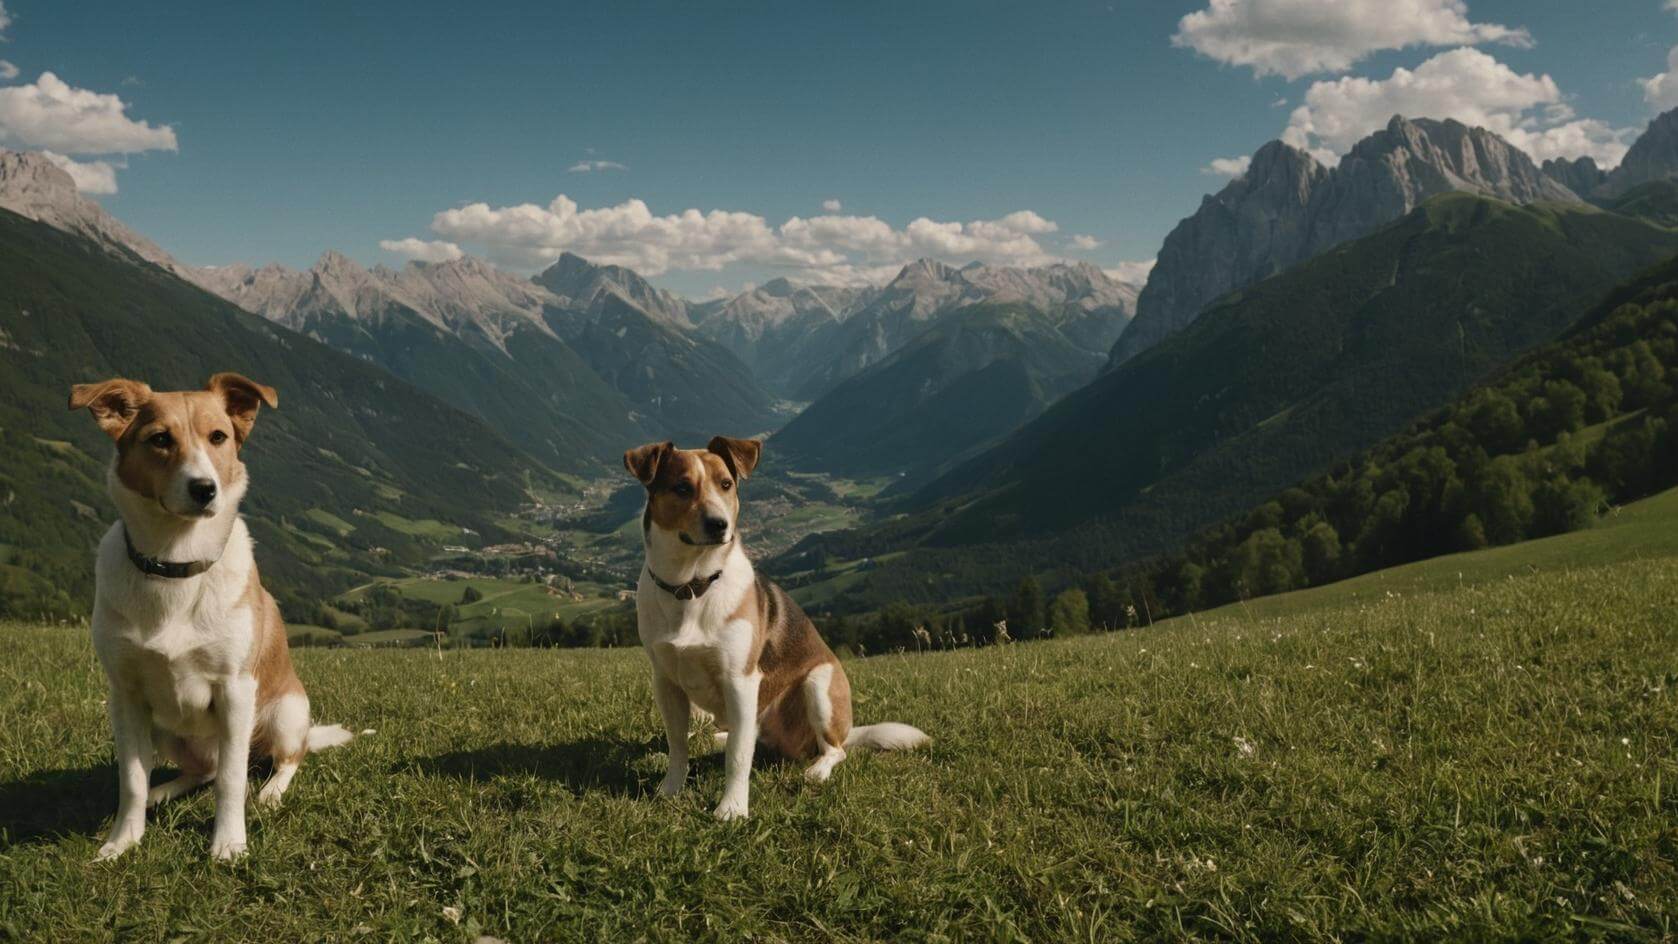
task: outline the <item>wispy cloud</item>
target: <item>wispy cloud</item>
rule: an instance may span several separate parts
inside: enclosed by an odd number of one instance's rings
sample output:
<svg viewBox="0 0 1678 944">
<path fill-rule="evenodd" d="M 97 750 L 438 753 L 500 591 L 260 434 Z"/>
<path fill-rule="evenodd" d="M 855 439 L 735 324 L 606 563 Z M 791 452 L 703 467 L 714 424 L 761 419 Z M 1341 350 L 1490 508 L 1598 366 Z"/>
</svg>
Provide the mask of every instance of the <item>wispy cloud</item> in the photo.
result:
<svg viewBox="0 0 1678 944">
<path fill-rule="evenodd" d="M 383 250 L 411 260 L 432 263 L 451 261 L 462 257 L 465 253 L 459 246 L 451 242 L 436 240 L 424 240 L 411 237 L 398 240 L 381 240 L 378 245 Z"/>
<path fill-rule="evenodd" d="M 579 161 L 569 167 L 567 172 L 574 173 L 585 173 L 609 171 L 628 171 L 627 165 L 614 161 L 589 159 Z"/>
<path fill-rule="evenodd" d="M 1205 166 L 1201 168 L 1201 173 L 1209 175 L 1236 178 L 1245 175 L 1251 162 L 1251 157 L 1247 155 L 1234 157 L 1213 159 Z"/>
</svg>

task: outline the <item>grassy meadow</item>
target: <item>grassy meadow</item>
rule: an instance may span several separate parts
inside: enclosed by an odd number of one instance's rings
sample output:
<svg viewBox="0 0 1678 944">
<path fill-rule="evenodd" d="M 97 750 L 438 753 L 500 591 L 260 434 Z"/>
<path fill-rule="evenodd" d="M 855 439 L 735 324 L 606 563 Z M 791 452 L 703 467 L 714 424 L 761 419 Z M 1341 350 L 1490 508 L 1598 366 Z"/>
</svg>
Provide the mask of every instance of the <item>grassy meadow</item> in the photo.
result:
<svg viewBox="0 0 1678 944">
<path fill-rule="evenodd" d="M 664 753 L 640 652 L 625 650 L 304 650 L 296 657 L 320 719 L 378 732 L 309 760 L 280 811 L 251 811 L 251 855 L 231 867 L 207 861 L 212 799 L 205 791 L 155 811 L 144 843 L 115 863 L 90 862 L 115 806 L 102 680 L 82 630 L 0 627 L 0 938 L 24 940 L 557 940 L 578 939 L 965 940 L 1663 938 L 1678 936 L 1678 562 L 1671 547 L 1605 564 L 1519 567 L 1509 576 L 1316 600 L 1305 594 L 1112 635 L 850 663 L 860 720 L 910 720 L 935 737 L 926 752 L 851 757 L 823 787 L 804 785 L 798 765 L 760 757 L 748 822 L 719 825 L 709 815 L 721 786 L 720 754 L 704 749 L 684 797 L 654 799 Z"/>
</svg>

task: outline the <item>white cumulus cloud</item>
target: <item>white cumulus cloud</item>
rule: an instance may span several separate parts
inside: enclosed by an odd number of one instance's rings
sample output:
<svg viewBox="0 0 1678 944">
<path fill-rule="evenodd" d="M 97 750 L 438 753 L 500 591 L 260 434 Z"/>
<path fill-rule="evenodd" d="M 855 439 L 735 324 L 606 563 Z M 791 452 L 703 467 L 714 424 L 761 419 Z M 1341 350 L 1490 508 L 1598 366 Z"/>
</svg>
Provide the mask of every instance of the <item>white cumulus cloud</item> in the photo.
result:
<svg viewBox="0 0 1678 944">
<path fill-rule="evenodd" d="M 654 276 L 674 270 L 713 271 L 741 263 L 788 269 L 804 281 L 840 283 L 872 282 L 889 277 L 906 262 L 922 256 L 960 263 L 976 260 L 992 264 L 1041 265 L 1055 258 L 1038 239 L 1058 231 L 1058 225 L 1031 210 L 1021 210 L 990 220 L 940 221 L 921 216 L 900 228 L 878 218 L 830 213 L 807 218 L 794 216 L 777 225 L 752 212 L 690 209 L 668 214 L 657 214 L 643 201 L 635 198 L 613 206 L 583 208 L 563 193 L 545 206 L 531 204 L 497 207 L 478 202 L 434 214 L 431 232 L 452 244 L 479 247 L 492 261 L 515 268 L 539 268 L 568 250 L 598 262 L 620 264 Z"/>
<path fill-rule="evenodd" d="M 9 28 L 13 20 L 11 16 L 6 9 L 4 3 L 0 1 L 0 34 L 3 34 L 5 30 Z M 0 35 L 0 40 L 4 39 L 3 35 Z"/>
<path fill-rule="evenodd" d="M 379 245 L 382 250 L 413 260 L 430 263 L 446 262 L 461 258 L 464 254 L 463 250 L 455 243 L 439 240 L 426 240 L 410 237 L 398 240 L 381 240 Z"/>
<path fill-rule="evenodd" d="M 574 173 L 585 173 L 614 170 L 619 171 L 625 171 L 629 169 L 622 163 L 606 160 L 583 160 L 577 162 L 569 167 L 567 172 Z"/>
<path fill-rule="evenodd" d="M 1071 237 L 1069 244 L 1072 249 L 1079 251 L 1092 251 L 1101 247 L 1102 242 L 1093 236 L 1084 234 L 1076 234 Z"/>
<path fill-rule="evenodd" d="M 1466 4 L 1460 0 L 1211 0 L 1207 8 L 1182 17 L 1171 42 L 1226 64 L 1251 67 L 1257 75 L 1280 75 L 1290 80 L 1312 73 L 1344 71 L 1373 52 L 1415 46 L 1456 46 L 1495 42 L 1525 47 L 1533 43 L 1525 29 L 1470 21 Z"/>
<path fill-rule="evenodd" d="M 1200 170 L 1203 174 L 1233 178 L 1241 177 L 1246 173 L 1251 162 L 1251 157 L 1247 155 L 1227 158 L 1215 158 Z"/>
<path fill-rule="evenodd" d="M 1638 80 L 1643 90 L 1644 99 L 1650 106 L 1662 111 L 1678 106 L 1678 47 L 1673 47 L 1668 53 L 1666 61 L 1666 70 L 1659 74 Z M 1674 0 L 1668 5 L 1670 10 L 1673 2 L 1678 4 L 1678 0 Z"/>
<path fill-rule="evenodd" d="M 49 150 L 42 150 L 42 155 L 69 174 L 77 189 L 84 194 L 108 195 L 117 193 L 116 172 L 118 167 L 107 161 L 78 162 L 68 157 Z"/>
<path fill-rule="evenodd" d="M 19 74 L 19 70 L 16 65 L 6 60 L 0 60 L 0 81 L 9 81 L 16 78 Z"/>
<path fill-rule="evenodd" d="M 823 201 L 822 206 L 823 211 L 830 214 L 836 214 L 841 212 L 843 208 L 842 202 L 836 198 L 830 198 Z"/>
<path fill-rule="evenodd" d="M 1139 286 L 1145 285 L 1149 274 L 1155 265 L 1156 260 L 1150 259 L 1141 261 L 1123 261 L 1112 267 L 1103 269 L 1104 273 L 1117 280 Z"/>
<path fill-rule="evenodd" d="M 44 72 L 34 83 L 0 88 L 0 144 L 24 148 L 49 149 L 66 154 L 104 154 L 178 150 L 174 129 L 128 118 L 126 104 L 117 96 L 72 87 L 50 72 Z"/>
<path fill-rule="evenodd" d="M 1385 80 L 1351 76 L 1313 83 L 1304 95 L 1304 103 L 1294 110 L 1281 138 L 1290 145 L 1308 150 L 1330 165 L 1355 142 L 1385 125 L 1395 113 L 1409 117 L 1450 118 L 1495 132 L 1537 160 L 1590 155 L 1603 167 L 1616 167 L 1627 149 L 1632 130 L 1614 128 L 1601 121 L 1575 117 L 1554 80 L 1548 75 L 1519 74 L 1483 51 L 1465 47 L 1439 53 L 1413 69 L 1398 68 Z"/>
</svg>

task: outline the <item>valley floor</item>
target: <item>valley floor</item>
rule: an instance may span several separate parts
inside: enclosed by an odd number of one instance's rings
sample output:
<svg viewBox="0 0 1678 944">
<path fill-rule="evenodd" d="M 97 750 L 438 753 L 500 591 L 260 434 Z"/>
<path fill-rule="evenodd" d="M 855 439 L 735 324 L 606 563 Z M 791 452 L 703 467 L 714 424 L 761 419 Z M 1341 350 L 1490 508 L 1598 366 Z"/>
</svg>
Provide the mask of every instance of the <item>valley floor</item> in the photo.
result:
<svg viewBox="0 0 1678 944">
<path fill-rule="evenodd" d="M 690 793 L 672 802 L 652 798 L 664 751 L 639 652 L 584 650 L 308 650 L 296 655 L 320 719 L 378 732 L 308 761 L 280 812 L 252 812 L 250 857 L 232 868 L 206 862 L 212 799 L 204 792 L 158 811 L 142 845 L 114 865 L 90 862 L 115 801 L 101 679 L 82 631 L 0 627 L 0 938 L 80 940 L 508 939 L 1111 940 L 1177 938 L 1672 938 L 1678 922 L 1678 557 L 1656 557 L 1259 614 L 1228 610 L 1116 635 L 850 663 L 861 720 L 910 720 L 935 737 L 925 753 L 852 757 L 823 788 L 805 786 L 795 764 L 760 762 L 749 822 L 721 826 L 708 816 L 722 777 L 714 751 L 699 761 Z"/>
</svg>

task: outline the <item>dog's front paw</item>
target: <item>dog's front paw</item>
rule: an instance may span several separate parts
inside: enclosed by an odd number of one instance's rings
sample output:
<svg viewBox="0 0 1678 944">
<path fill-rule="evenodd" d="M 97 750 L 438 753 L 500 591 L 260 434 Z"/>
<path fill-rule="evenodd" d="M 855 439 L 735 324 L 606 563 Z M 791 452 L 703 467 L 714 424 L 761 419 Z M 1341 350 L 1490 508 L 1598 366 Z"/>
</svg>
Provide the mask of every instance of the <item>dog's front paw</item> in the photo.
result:
<svg viewBox="0 0 1678 944">
<path fill-rule="evenodd" d="M 244 839 L 217 839 L 212 842 L 211 851 L 212 859 L 220 861 L 231 861 L 243 857 L 247 850 L 247 845 Z"/>
<path fill-rule="evenodd" d="M 114 860 L 136 844 L 137 840 L 129 839 L 107 841 L 101 846 L 95 856 L 93 861 L 100 862 Z"/>
<path fill-rule="evenodd" d="M 684 787 L 685 781 L 685 776 L 677 776 L 670 774 L 665 777 L 656 790 L 659 797 L 673 797 L 680 793 Z"/>
<path fill-rule="evenodd" d="M 715 818 L 720 821 L 730 821 L 747 818 L 748 814 L 748 802 L 745 796 L 735 797 L 725 796 L 718 805 L 714 811 Z"/>
</svg>

